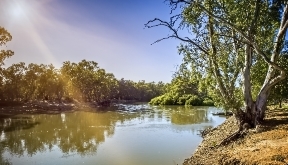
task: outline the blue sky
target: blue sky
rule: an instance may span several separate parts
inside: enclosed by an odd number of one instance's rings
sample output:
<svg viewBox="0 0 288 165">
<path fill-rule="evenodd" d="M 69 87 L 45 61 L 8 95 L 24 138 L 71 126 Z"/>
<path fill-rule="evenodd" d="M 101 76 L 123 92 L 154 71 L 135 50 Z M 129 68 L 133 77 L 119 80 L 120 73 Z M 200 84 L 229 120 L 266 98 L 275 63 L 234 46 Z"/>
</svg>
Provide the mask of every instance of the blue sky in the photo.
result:
<svg viewBox="0 0 288 165">
<path fill-rule="evenodd" d="M 83 59 L 96 61 L 102 69 L 103 68 L 108 72 L 112 72 L 118 78 L 122 78 L 134 80 L 159 81 L 169 82 L 175 67 L 181 63 L 182 57 L 178 55 L 176 47 L 179 45 L 180 41 L 174 39 L 166 40 L 156 44 L 151 45 L 155 40 L 168 36 L 169 30 L 163 27 L 148 29 L 144 29 L 144 24 L 151 19 L 157 17 L 168 21 L 170 14 L 170 9 L 168 5 L 163 2 L 165 0 L 40 0 L 1 0 L 0 5 L 0 26 L 4 27 L 12 34 L 13 38 L 12 42 L 8 43 L 8 48 L 14 51 L 15 55 L 6 61 L 7 65 L 17 62 L 23 61 L 26 63 L 44 63 L 46 64 L 53 63 L 58 69 L 64 61 L 80 62 Z"/>
</svg>

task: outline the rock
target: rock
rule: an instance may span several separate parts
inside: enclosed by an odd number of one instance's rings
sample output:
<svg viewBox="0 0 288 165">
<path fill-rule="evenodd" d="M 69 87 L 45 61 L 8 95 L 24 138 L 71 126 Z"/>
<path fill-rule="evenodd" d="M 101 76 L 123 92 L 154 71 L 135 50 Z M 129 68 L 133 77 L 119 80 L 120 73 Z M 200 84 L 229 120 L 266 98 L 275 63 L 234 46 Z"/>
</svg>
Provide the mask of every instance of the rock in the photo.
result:
<svg viewBox="0 0 288 165">
<path fill-rule="evenodd" d="M 261 125 L 256 125 L 255 131 L 256 133 L 260 133 L 264 131 L 265 131 L 265 127 L 264 127 Z"/>
</svg>

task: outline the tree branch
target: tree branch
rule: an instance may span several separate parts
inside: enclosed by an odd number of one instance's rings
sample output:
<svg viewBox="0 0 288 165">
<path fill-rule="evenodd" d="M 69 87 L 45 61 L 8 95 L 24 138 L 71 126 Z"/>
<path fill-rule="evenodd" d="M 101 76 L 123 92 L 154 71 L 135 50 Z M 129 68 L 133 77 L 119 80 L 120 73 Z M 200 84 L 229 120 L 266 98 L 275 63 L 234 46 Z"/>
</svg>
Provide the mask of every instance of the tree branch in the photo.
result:
<svg viewBox="0 0 288 165">
<path fill-rule="evenodd" d="M 173 28 L 175 21 L 173 24 L 173 21 L 169 23 L 158 18 L 155 18 L 155 19 L 148 21 L 145 25 L 145 27 L 150 28 L 160 26 L 165 26 L 169 28 L 173 33 L 174 34 L 170 35 L 169 36 L 158 40 L 151 44 L 154 44 L 163 40 L 171 38 L 176 38 L 184 42 L 186 42 L 191 44 L 195 46 L 203 52 L 203 53 L 208 54 L 209 54 L 207 50 L 188 37 L 182 38 L 184 37 L 180 37 L 177 30 Z M 160 22 L 159 23 L 154 25 L 150 25 L 148 24 L 154 23 L 156 22 Z"/>
</svg>

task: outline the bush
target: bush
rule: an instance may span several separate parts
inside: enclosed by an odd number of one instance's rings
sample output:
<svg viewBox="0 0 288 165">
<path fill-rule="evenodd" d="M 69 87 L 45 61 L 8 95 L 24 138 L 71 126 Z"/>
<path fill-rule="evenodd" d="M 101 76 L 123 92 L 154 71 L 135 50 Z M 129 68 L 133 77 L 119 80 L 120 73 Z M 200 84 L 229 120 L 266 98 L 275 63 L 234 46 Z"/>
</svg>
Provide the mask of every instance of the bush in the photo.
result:
<svg viewBox="0 0 288 165">
<path fill-rule="evenodd" d="M 160 98 L 164 96 L 162 95 L 163 96 L 159 96 L 152 99 L 150 99 L 152 100 L 148 103 L 154 105 L 159 105 L 161 102 L 162 98 Z"/>
<path fill-rule="evenodd" d="M 208 98 L 204 98 L 202 105 L 205 106 L 214 106 L 214 103 L 212 99 Z"/>
<path fill-rule="evenodd" d="M 152 99 L 151 100 L 149 103 L 149 104 L 156 105 L 184 105 L 201 106 L 214 106 L 214 102 L 209 98 L 205 98 L 204 100 L 198 96 L 197 95 L 187 94 L 181 95 L 183 96 L 174 95 L 170 93 L 167 93 L 165 94 Z"/>
<path fill-rule="evenodd" d="M 175 103 L 175 101 L 173 100 L 174 99 L 168 96 L 166 96 L 165 95 L 164 100 L 163 99 L 160 105 L 174 105 Z"/>
<path fill-rule="evenodd" d="M 162 95 L 152 99 L 149 103 L 149 104 L 156 105 L 173 105 L 174 103 L 174 102 L 173 98 L 168 95 L 169 94 L 166 94 Z"/>
<path fill-rule="evenodd" d="M 187 101 L 186 99 L 185 105 L 202 106 L 200 105 L 202 105 L 202 101 L 198 96 L 194 95 L 192 95 Z"/>
<path fill-rule="evenodd" d="M 189 94 L 186 94 L 182 95 L 182 96 L 178 98 L 177 104 L 180 105 L 185 105 L 186 101 L 192 97 L 194 95 Z"/>
</svg>

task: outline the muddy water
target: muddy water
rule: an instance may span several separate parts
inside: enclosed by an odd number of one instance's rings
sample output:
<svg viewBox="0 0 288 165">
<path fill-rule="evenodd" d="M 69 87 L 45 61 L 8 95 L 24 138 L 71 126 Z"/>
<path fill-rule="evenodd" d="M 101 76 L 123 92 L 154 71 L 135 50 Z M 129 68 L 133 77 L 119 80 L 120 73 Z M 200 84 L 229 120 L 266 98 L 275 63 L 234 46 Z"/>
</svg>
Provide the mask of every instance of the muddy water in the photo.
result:
<svg viewBox="0 0 288 165">
<path fill-rule="evenodd" d="M 0 120 L 0 164 L 29 165 L 35 164 L 40 165 L 60 164 L 75 165 L 84 164 L 93 165 L 173 165 L 180 164 L 193 153 L 197 146 L 202 141 L 198 131 L 210 126 L 216 126 L 222 123 L 226 119 L 223 117 L 214 116 L 210 113 L 220 111 L 213 107 L 197 107 L 167 106 L 163 107 L 141 104 L 139 105 L 122 105 L 118 107 L 116 111 L 107 109 L 104 111 L 79 111 L 66 113 L 52 114 L 26 115 L 18 115 L 13 117 Z"/>
</svg>

